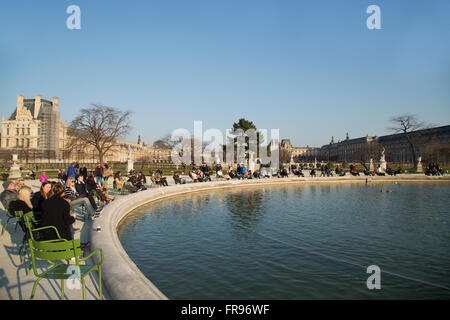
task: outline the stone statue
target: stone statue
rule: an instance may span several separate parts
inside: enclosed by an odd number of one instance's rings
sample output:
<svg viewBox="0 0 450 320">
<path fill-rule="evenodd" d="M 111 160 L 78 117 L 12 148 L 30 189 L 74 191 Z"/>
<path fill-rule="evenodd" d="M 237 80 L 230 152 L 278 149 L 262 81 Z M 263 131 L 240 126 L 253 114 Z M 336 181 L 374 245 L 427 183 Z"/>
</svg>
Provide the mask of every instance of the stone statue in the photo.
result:
<svg viewBox="0 0 450 320">
<path fill-rule="evenodd" d="M 128 173 L 134 169 L 134 161 L 132 159 L 132 154 L 131 147 L 129 144 L 128 148 L 128 152 L 127 169 L 127 173 Z"/>
<path fill-rule="evenodd" d="M 373 160 L 374 159 L 370 158 L 369 167 L 369 171 L 373 171 L 374 169 Z"/>
<path fill-rule="evenodd" d="M 422 158 L 420 154 L 417 160 L 417 171 L 415 172 L 422 173 L 423 171 L 422 162 Z"/>
<path fill-rule="evenodd" d="M 387 164 L 385 158 L 385 148 L 383 147 L 381 154 L 379 169 L 383 172 L 385 172 L 387 168 Z"/>
<path fill-rule="evenodd" d="M 129 144 L 128 149 L 128 160 L 132 160 L 131 159 L 132 154 L 131 147 Z"/>
</svg>

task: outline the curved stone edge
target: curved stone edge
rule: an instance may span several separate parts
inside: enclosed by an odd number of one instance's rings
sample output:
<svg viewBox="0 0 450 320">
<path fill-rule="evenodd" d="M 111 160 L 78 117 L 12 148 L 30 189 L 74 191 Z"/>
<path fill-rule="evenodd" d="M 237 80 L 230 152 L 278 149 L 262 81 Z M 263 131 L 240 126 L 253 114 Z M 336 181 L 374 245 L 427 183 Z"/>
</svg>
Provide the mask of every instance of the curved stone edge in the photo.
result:
<svg viewBox="0 0 450 320">
<path fill-rule="evenodd" d="M 104 255 L 104 262 L 102 266 L 102 284 L 106 287 L 109 294 L 114 300 L 167 300 L 168 298 L 147 278 L 143 274 L 127 254 L 123 248 L 118 237 L 117 229 L 121 221 L 131 212 L 137 208 L 153 201 L 181 194 L 227 188 L 273 185 L 281 185 L 294 183 L 337 182 L 366 182 L 366 176 L 356 177 L 314 178 L 278 178 L 222 181 L 216 181 L 205 183 L 195 183 L 150 189 L 118 198 L 106 207 L 102 212 L 101 217 L 95 220 L 90 231 L 90 238 L 92 249 L 102 248 Z M 414 181 L 419 182 L 450 181 L 446 176 L 441 178 L 435 177 L 372 177 L 371 182 L 403 182 Z M 100 262 L 100 257 L 97 253 L 93 258 L 96 263 Z M 101 226 L 101 231 L 97 232 L 97 226 Z"/>
</svg>

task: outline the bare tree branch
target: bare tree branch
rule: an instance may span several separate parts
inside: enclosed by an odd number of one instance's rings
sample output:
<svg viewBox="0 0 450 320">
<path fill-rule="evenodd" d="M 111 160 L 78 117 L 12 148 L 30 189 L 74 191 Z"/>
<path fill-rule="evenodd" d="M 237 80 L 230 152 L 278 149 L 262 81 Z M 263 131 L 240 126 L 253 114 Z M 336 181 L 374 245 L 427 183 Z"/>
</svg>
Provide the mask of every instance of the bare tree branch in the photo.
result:
<svg viewBox="0 0 450 320">
<path fill-rule="evenodd" d="M 68 134 L 70 138 L 67 148 L 71 150 L 78 145 L 90 145 L 98 151 L 100 163 L 103 163 L 104 156 L 113 146 L 117 146 L 117 139 L 124 137 L 131 129 L 130 121 L 131 111 L 122 111 L 109 107 L 98 104 L 93 104 L 91 108 L 84 108 L 80 110 L 80 115 L 75 118 L 71 123 L 68 129 Z"/>
</svg>

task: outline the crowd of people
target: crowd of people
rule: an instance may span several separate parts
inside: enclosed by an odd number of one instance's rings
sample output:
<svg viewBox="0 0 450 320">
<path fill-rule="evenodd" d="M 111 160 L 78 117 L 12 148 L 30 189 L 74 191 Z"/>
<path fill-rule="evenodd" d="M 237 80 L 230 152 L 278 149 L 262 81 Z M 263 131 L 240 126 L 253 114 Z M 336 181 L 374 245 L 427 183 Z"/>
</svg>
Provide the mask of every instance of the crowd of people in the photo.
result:
<svg viewBox="0 0 450 320">
<path fill-rule="evenodd" d="M 41 184 L 39 191 L 33 192 L 31 188 L 25 185 L 24 179 L 20 178 L 16 181 L 6 181 L 3 185 L 5 190 L 0 194 L 0 199 L 5 209 L 11 212 L 21 211 L 25 213 L 33 211 L 40 226 L 55 226 L 61 237 L 68 240 L 73 239 L 74 230 L 72 226 L 76 217 L 75 209 L 83 207 L 88 218 L 92 220 L 101 214 L 102 208 L 114 200 L 108 193 L 108 180 L 112 177 L 114 191 L 138 192 L 147 189 L 147 179 L 143 172 L 130 171 L 126 177 L 122 176 L 120 171 L 115 172 L 107 165 L 98 164 L 94 170 L 88 171 L 86 167 L 80 168 L 78 164 L 73 164 L 65 171 L 59 169 L 57 181 L 49 181 L 44 172 L 39 177 Z M 256 179 L 275 176 L 281 178 L 287 177 L 291 174 L 298 177 L 304 177 L 303 165 L 293 165 L 287 168 L 282 166 L 277 172 L 268 173 L 262 169 L 271 169 L 261 167 L 261 171 L 254 171 L 248 170 L 245 164 L 238 164 L 236 168 L 230 166 L 224 175 L 222 165 L 218 164 L 212 169 L 204 164 L 199 166 L 193 166 L 188 175 L 192 182 L 206 182 L 219 179 L 229 180 Z M 338 166 L 333 170 L 326 164 L 310 169 L 310 177 L 317 177 L 316 171 L 320 171 L 320 177 L 339 176 L 346 176 L 346 171 Z M 167 178 L 163 176 L 162 170 L 158 169 L 150 173 L 151 184 L 157 186 L 169 186 Z M 388 167 L 384 172 L 378 166 L 377 170 L 370 171 L 366 170 L 360 171 L 366 175 L 389 175 L 394 176 L 402 172 L 401 168 L 394 170 Z M 444 171 L 437 163 L 431 163 L 424 172 L 429 176 L 437 176 L 444 175 Z M 189 181 L 177 172 L 173 172 L 173 178 L 174 184 L 185 184 Z M 348 173 L 354 176 L 359 176 L 360 174 L 354 165 L 350 165 Z M 53 239 L 56 235 L 49 230 L 41 236 L 46 239 Z"/>
<path fill-rule="evenodd" d="M 32 211 L 36 222 L 35 227 L 45 227 L 52 226 L 56 228 L 58 234 L 53 229 L 47 229 L 39 233 L 39 240 L 56 240 L 58 235 L 63 239 L 69 240 L 73 239 L 75 230 L 72 225 L 76 220 L 76 208 L 83 208 L 88 219 L 92 220 L 101 214 L 102 208 L 114 200 L 109 196 L 107 184 L 108 178 L 112 175 L 112 171 L 107 165 L 103 166 L 99 165 L 95 170 L 89 173 L 85 167 L 81 168 L 76 164 L 72 164 L 66 171 L 58 170 L 57 181 L 50 181 L 43 171 L 39 178 L 41 184 L 39 190 L 35 192 L 28 186 L 24 185 L 24 179 L 20 178 L 16 181 L 7 181 L 3 183 L 4 191 L 0 194 L 0 199 L 5 209 L 14 214 L 20 211 L 26 214 Z M 22 221 L 21 226 L 25 232 L 25 226 Z M 86 247 L 90 243 L 86 243 L 81 246 Z M 101 180 L 97 177 L 101 173 Z M 36 177 L 34 173 L 31 177 Z"/>
<path fill-rule="evenodd" d="M 430 176 L 443 176 L 444 174 L 444 170 L 436 163 L 430 163 L 428 167 L 427 167 L 425 171 L 425 175 Z"/>
</svg>

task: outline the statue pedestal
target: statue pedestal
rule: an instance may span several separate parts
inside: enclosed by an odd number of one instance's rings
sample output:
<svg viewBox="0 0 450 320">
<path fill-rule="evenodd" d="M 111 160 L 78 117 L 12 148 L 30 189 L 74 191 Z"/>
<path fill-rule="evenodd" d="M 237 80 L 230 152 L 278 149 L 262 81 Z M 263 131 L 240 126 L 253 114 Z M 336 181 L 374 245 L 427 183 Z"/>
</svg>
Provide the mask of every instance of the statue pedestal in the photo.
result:
<svg viewBox="0 0 450 320">
<path fill-rule="evenodd" d="M 374 160 L 370 159 L 369 166 L 369 171 L 372 171 L 370 172 L 374 171 L 374 168 L 373 161 Z"/>
<path fill-rule="evenodd" d="M 14 154 L 13 157 L 13 164 L 10 169 L 8 179 L 10 179 L 11 180 L 20 178 L 22 176 L 21 173 L 19 165 L 17 163 L 18 158 L 17 154 Z"/>
<path fill-rule="evenodd" d="M 420 164 L 419 162 L 417 168 L 416 172 L 419 173 L 423 173 L 423 170 L 421 162 Z"/>
<path fill-rule="evenodd" d="M 132 170 L 134 170 L 134 161 L 132 160 L 128 160 L 127 163 L 127 171 L 126 169 L 127 174 Z"/>
<path fill-rule="evenodd" d="M 385 172 L 387 168 L 387 163 L 385 161 L 381 161 L 383 162 L 380 162 L 380 171 L 381 169 L 384 173 Z"/>
</svg>

